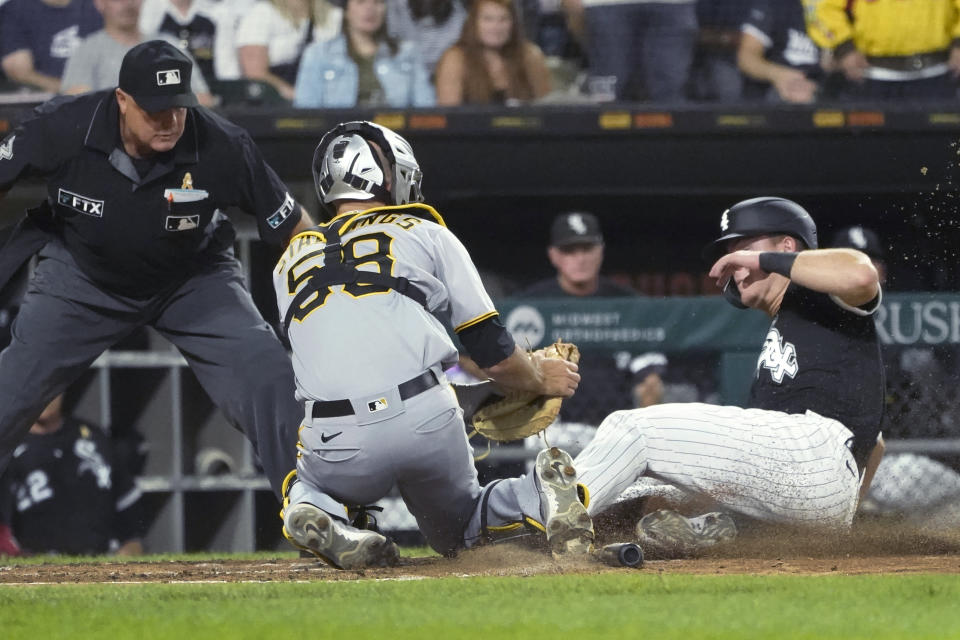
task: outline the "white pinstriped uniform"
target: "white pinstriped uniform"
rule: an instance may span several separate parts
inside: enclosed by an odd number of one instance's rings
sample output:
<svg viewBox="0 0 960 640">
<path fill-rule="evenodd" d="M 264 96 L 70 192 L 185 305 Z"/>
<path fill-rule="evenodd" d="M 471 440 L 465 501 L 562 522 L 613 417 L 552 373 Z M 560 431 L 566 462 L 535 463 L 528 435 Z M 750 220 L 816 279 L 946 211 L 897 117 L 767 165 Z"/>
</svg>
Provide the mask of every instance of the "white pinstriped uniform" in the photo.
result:
<svg viewBox="0 0 960 640">
<path fill-rule="evenodd" d="M 722 507 L 770 522 L 849 527 L 856 509 L 859 480 L 856 462 L 846 443 L 854 435 L 840 423 L 813 413 L 789 414 L 775 411 L 693 403 L 663 405 L 611 413 L 601 424 L 594 439 L 574 460 L 580 481 L 590 490 L 590 514 L 600 513 L 641 476 L 655 477 L 690 492 L 711 497 Z"/>
<path fill-rule="evenodd" d="M 595 438 L 573 463 L 591 494 L 590 512 L 599 513 L 641 477 L 656 478 L 691 494 L 711 497 L 719 507 L 769 522 L 848 528 L 857 508 L 861 470 L 878 436 L 883 412 L 884 386 L 878 338 L 872 315 L 880 303 L 880 296 L 856 309 L 829 295 L 789 284 L 764 342 L 748 403 L 755 408 L 723 407 L 698 403 L 662 405 L 613 413 L 602 422 Z"/>
</svg>

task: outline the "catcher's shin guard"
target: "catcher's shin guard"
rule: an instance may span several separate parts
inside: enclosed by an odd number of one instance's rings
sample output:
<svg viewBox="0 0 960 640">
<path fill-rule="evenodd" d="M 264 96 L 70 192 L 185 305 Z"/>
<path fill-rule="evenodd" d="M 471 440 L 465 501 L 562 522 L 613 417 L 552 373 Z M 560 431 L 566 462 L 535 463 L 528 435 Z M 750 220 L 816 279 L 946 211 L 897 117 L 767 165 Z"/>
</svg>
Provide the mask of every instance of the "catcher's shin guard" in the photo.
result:
<svg viewBox="0 0 960 640">
<path fill-rule="evenodd" d="M 285 477 L 282 483 L 281 489 L 282 503 L 279 515 L 282 521 L 284 518 L 284 514 L 285 510 L 289 504 L 289 492 L 295 482 L 297 482 L 297 474 L 296 469 L 292 469 Z M 284 530 L 285 537 L 289 538 Z"/>
<path fill-rule="evenodd" d="M 296 469 L 292 469 L 284 478 L 281 489 L 282 501 L 282 505 L 279 514 L 282 522 L 284 520 L 285 510 L 289 505 L 289 494 L 290 490 L 297 480 L 297 476 Z M 283 537 L 289 541 L 293 546 L 299 549 L 301 558 L 312 558 L 316 556 L 312 551 L 302 549 L 287 531 L 284 524 L 281 528 Z"/>
<path fill-rule="evenodd" d="M 535 464 L 536 479 L 540 495 L 544 531 L 551 551 L 555 553 L 586 553 L 592 551 L 594 536 L 593 522 L 587 511 L 585 504 L 587 497 L 585 488 L 578 484 L 576 473 L 571 456 L 557 447 L 552 447 L 539 452 Z"/>
<path fill-rule="evenodd" d="M 396 545 L 381 534 L 366 530 L 359 530 L 342 523 L 317 507 L 308 503 L 299 503 L 285 508 L 284 527 L 284 535 L 298 548 L 309 552 L 337 568 L 344 569 L 353 569 L 376 566 L 393 566 L 398 563 L 399 555 Z"/>
</svg>

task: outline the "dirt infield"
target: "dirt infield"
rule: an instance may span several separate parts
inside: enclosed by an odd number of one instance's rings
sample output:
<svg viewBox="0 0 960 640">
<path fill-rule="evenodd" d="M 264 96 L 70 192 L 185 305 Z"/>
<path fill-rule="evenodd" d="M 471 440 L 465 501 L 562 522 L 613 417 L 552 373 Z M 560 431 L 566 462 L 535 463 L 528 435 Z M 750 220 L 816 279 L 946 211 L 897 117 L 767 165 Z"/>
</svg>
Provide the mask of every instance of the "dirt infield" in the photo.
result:
<svg viewBox="0 0 960 640">
<path fill-rule="evenodd" d="M 631 570 L 618 567 L 609 567 L 587 557 L 553 559 L 542 552 L 500 544 L 464 552 L 457 558 L 405 558 L 400 566 L 359 571 L 339 571 L 311 559 L 281 558 L 273 560 L 170 562 L 139 562 L 72 564 L 45 563 L 40 565 L 6 566 L 0 560 L 0 584 L 15 584 L 235 582 L 284 582 L 374 579 L 403 580 L 449 577 L 600 573 Z M 852 535 L 799 534 L 759 529 L 745 533 L 732 544 L 712 550 L 701 557 L 669 560 L 649 559 L 639 571 L 693 574 L 821 575 L 827 574 L 932 573 L 960 573 L 960 533 L 927 532 L 886 525 L 859 525 Z"/>
</svg>

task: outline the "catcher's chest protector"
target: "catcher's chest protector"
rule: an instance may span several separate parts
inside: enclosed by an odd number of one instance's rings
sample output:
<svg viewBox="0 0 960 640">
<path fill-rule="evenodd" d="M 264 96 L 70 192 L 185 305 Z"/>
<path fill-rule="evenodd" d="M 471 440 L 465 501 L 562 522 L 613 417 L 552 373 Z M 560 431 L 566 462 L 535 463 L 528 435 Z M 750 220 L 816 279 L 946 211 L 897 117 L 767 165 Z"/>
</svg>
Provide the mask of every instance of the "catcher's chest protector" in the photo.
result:
<svg viewBox="0 0 960 640">
<path fill-rule="evenodd" d="M 405 277 L 396 277 L 386 273 L 376 272 L 357 269 L 358 259 L 351 253 L 348 258 L 344 258 L 344 248 L 341 241 L 340 231 L 352 218 L 340 218 L 325 225 L 320 225 L 311 229 L 322 234 L 327 241 L 321 250 L 324 256 L 323 268 L 310 269 L 307 283 L 300 289 L 285 313 L 283 324 L 284 333 L 288 333 L 290 322 L 298 312 L 303 312 L 303 304 L 334 285 L 342 285 L 354 283 L 358 285 L 376 285 L 392 289 L 411 298 L 423 307 L 427 307 L 426 294 L 420 290 Z"/>
</svg>

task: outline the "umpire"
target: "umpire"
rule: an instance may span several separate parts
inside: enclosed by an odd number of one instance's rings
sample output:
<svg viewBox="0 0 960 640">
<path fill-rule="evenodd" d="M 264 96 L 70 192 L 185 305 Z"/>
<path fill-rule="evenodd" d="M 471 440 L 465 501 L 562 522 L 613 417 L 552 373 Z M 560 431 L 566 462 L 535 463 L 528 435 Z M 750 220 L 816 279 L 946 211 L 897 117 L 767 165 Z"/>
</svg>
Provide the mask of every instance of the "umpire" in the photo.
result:
<svg viewBox="0 0 960 640">
<path fill-rule="evenodd" d="M 190 88 L 192 62 L 169 43 L 154 40 L 132 48 L 122 60 L 118 88 L 50 100 L 0 142 L 0 198 L 21 178 L 40 177 L 47 181 L 47 200 L 17 224 L 0 253 L 0 284 L 37 251 L 40 257 L 12 330 L 11 344 L 0 354 L 0 473 L 42 409 L 90 366 L 101 353 L 143 325 L 150 325 L 180 350 L 204 388 L 230 422 L 249 437 L 278 496 L 284 474 L 295 465 L 295 445 L 303 410 L 294 397 L 295 383 L 288 355 L 252 301 L 233 253 L 234 230 L 221 209 L 234 205 L 257 218 L 260 237 L 278 245 L 313 224 L 243 130 L 201 106 Z"/>
</svg>

